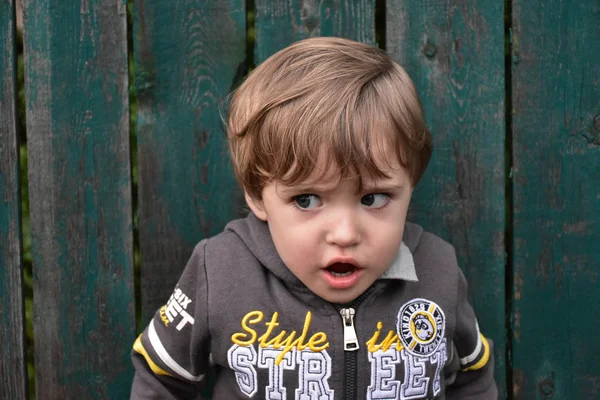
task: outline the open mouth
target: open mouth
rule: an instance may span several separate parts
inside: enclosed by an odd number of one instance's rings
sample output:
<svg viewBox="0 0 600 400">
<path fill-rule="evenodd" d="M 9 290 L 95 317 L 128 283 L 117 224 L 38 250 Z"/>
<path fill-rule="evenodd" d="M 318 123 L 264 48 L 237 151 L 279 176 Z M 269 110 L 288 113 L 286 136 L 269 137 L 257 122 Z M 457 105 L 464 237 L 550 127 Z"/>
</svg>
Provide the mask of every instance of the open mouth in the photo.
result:
<svg viewBox="0 0 600 400">
<path fill-rule="evenodd" d="M 329 273 L 335 277 L 343 277 L 351 275 L 356 269 L 357 268 L 353 265 L 348 263 L 335 263 L 326 268 Z"/>
</svg>

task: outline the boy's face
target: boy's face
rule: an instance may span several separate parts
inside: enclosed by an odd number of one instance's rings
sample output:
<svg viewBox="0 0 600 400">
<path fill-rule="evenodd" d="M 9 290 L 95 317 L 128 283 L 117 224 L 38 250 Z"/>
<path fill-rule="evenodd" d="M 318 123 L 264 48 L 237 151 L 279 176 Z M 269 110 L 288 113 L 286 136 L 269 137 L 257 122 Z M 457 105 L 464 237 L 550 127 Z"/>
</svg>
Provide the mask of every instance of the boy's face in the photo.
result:
<svg viewBox="0 0 600 400">
<path fill-rule="evenodd" d="M 349 303 L 360 295 L 389 268 L 397 255 L 401 244 L 407 211 L 412 192 L 412 188 L 407 172 L 396 162 L 387 173 L 391 178 L 377 181 L 363 179 L 365 189 L 357 195 L 355 184 L 349 180 L 340 180 L 337 170 L 333 169 L 320 178 L 316 174 L 300 184 L 289 187 L 275 180 L 264 187 L 261 201 L 246 196 L 249 205 L 257 217 L 267 222 L 276 248 L 285 265 L 314 293 L 331 303 Z"/>
</svg>

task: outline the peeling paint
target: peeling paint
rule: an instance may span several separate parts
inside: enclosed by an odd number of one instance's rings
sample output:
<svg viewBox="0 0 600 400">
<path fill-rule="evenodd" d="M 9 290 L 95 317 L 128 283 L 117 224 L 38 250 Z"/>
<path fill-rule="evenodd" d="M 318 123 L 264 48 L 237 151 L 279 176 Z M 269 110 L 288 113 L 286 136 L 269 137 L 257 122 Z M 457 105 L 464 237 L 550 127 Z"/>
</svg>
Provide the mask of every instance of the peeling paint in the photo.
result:
<svg viewBox="0 0 600 400">
<path fill-rule="evenodd" d="M 577 221 L 579 222 L 571 223 L 566 222 L 563 224 L 563 228 L 564 232 L 569 233 L 581 235 L 586 234 L 588 234 L 587 230 L 590 225 L 590 221 Z"/>
</svg>

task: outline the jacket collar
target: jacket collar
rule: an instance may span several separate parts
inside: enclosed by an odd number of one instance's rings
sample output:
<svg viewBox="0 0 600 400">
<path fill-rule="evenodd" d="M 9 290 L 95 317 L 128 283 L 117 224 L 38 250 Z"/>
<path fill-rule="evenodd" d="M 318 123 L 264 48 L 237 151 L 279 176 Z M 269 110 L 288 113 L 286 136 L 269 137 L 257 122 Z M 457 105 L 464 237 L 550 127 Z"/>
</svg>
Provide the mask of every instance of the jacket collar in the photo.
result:
<svg viewBox="0 0 600 400">
<path fill-rule="evenodd" d="M 411 281 L 418 281 L 413 256 L 409 248 L 403 241 L 400 246 L 397 257 L 389 268 L 383 273 L 379 279 L 397 279 Z"/>
</svg>

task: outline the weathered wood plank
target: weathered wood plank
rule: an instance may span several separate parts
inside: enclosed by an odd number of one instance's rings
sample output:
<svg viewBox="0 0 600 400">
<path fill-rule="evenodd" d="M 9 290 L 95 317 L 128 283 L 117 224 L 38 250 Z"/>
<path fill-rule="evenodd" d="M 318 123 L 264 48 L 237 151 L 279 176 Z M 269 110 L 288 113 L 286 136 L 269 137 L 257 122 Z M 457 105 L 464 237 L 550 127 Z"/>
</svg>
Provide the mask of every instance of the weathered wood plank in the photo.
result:
<svg viewBox="0 0 600 400">
<path fill-rule="evenodd" d="M 141 0 L 134 3 L 134 41 L 138 103 L 137 121 L 140 201 L 139 227 L 142 264 L 141 273 L 142 320 L 145 325 L 158 307 L 166 302 L 196 243 L 203 238 L 220 232 L 228 221 L 242 214 L 243 199 L 230 167 L 221 115 L 226 115 L 226 96 L 246 71 L 246 18 L 245 1 L 231 0 L 216 2 L 200 2 L 193 0 L 181 0 L 174 3 L 155 0 Z"/>
<path fill-rule="evenodd" d="M 600 325 L 594 315 L 600 302 L 598 283 L 600 255 L 600 5 L 597 0 L 567 1 L 515 0 L 513 4 L 513 100 L 514 252 L 513 355 L 515 399 L 597 399 L 600 395 L 600 343 L 596 338 Z"/>
<path fill-rule="evenodd" d="M 370 44 L 375 44 L 375 0 L 311 1 L 263 0 L 255 0 L 256 10 L 256 43 L 255 52 L 257 64 L 263 61 L 271 55 L 296 41 L 315 36 L 335 36 L 348 38 Z"/>
<path fill-rule="evenodd" d="M 1 0 L 0 5 L 0 76 L 0 285 L 0 377 L 0 399 L 27 399 L 27 378 L 25 356 L 25 345 L 22 261 L 22 243 L 20 205 L 19 155 L 17 136 L 16 48 L 15 43 L 15 0 Z"/>
<path fill-rule="evenodd" d="M 476 310 L 482 331 L 495 341 L 496 377 L 502 399 L 505 392 L 505 251 L 504 241 L 505 219 L 504 148 L 505 144 L 504 97 L 504 41 L 503 2 L 472 3 L 441 0 L 411 1 L 391 0 L 387 2 L 386 23 L 386 49 L 411 75 L 420 94 L 428 126 L 434 138 L 434 151 L 428 171 L 415 191 L 409 217 L 429 230 L 440 235 L 455 246 L 459 262 L 469 281 L 470 298 Z"/>
<path fill-rule="evenodd" d="M 128 397 L 132 376 L 129 355 L 135 332 L 133 283 L 132 214 L 130 175 L 126 9 L 126 2 L 119 0 L 86 0 L 65 2 L 24 0 L 24 27 L 26 102 L 28 137 L 29 183 L 34 281 L 34 313 L 36 388 L 36 399 L 115 399 Z"/>
</svg>

